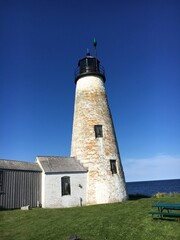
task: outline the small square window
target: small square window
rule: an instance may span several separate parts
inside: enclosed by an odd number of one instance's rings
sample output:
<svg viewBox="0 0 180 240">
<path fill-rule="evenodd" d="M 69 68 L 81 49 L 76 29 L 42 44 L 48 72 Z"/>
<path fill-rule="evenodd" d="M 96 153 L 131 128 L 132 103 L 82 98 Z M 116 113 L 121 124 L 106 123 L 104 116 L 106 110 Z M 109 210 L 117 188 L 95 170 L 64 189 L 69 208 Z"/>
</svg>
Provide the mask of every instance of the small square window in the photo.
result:
<svg viewBox="0 0 180 240">
<path fill-rule="evenodd" d="M 94 127 L 95 133 L 95 137 L 98 138 L 103 137 L 102 126 L 103 125 L 95 125 Z"/>
<path fill-rule="evenodd" d="M 110 160 L 110 166 L 112 174 L 117 174 L 116 161 L 117 160 Z"/>
<path fill-rule="evenodd" d="M 61 178 L 61 182 L 62 196 L 65 195 L 70 195 L 71 194 L 70 183 L 70 177 L 66 176 Z"/>
</svg>

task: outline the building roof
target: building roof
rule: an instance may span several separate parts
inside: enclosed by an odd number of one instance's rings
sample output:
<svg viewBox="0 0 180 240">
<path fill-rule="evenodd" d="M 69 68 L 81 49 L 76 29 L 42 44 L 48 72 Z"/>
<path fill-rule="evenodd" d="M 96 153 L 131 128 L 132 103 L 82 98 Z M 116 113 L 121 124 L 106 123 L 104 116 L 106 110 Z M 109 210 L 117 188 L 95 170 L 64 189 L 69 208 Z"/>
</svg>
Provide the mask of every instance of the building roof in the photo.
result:
<svg viewBox="0 0 180 240">
<path fill-rule="evenodd" d="M 55 173 L 72 172 L 87 172 L 87 169 L 74 157 L 69 157 L 51 156 L 39 156 L 37 157 L 45 173 Z"/>
<path fill-rule="evenodd" d="M 38 164 L 38 163 L 31 162 L 27 162 L 12 160 L 8 160 L 0 159 L 0 169 L 7 169 L 14 170 L 31 171 L 37 171 L 41 172 L 42 171 Z"/>
</svg>

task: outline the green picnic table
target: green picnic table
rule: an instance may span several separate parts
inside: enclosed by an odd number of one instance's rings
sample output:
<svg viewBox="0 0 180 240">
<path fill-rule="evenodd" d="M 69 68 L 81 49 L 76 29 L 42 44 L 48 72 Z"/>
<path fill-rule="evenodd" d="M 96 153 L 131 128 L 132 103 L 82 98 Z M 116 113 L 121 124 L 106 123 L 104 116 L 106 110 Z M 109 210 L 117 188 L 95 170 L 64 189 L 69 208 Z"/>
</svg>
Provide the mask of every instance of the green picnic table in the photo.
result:
<svg viewBox="0 0 180 240">
<path fill-rule="evenodd" d="M 155 206 L 158 210 L 159 211 L 154 211 L 148 212 L 148 214 L 152 214 L 153 219 L 155 214 L 156 215 L 162 219 L 163 218 L 169 217 L 170 218 L 177 218 L 179 223 L 180 221 L 180 212 L 176 212 L 174 211 L 180 210 L 180 204 L 178 203 L 156 203 L 158 204 L 153 204 L 152 207 L 155 208 Z"/>
</svg>

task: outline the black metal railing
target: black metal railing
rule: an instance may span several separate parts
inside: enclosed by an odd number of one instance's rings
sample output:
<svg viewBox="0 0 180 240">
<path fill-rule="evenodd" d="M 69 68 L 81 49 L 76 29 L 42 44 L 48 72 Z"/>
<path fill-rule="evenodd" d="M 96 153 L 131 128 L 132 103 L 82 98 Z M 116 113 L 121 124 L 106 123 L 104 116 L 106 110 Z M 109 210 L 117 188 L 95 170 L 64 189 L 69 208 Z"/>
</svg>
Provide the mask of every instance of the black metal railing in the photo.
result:
<svg viewBox="0 0 180 240">
<path fill-rule="evenodd" d="M 105 70 L 103 66 L 99 65 L 97 66 L 88 66 L 82 67 L 78 66 L 75 70 L 75 83 L 81 76 L 88 75 L 99 75 L 103 77 L 103 78 L 105 82 Z"/>
</svg>

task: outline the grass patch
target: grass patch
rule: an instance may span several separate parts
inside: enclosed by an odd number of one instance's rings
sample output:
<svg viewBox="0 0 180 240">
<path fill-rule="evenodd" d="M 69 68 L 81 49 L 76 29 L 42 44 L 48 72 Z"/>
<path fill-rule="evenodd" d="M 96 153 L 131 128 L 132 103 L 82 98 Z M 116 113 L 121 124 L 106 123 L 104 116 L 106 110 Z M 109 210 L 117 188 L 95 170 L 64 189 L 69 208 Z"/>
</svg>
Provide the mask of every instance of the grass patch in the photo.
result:
<svg viewBox="0 0 180 240">
<path fill-rule="evenodd" d="M 176 197 L 180 196 L 180 193 L 173 192 L 167 193 L 157 192 L 159 193 L 157 193 L 152 197 L 158 198 L 167 197 L 168 196 L 175 197 L 178 196 Z"/>
<path fill-rule="evenodd" d="M 180 195 L 176 195 L 174 196 L 164 196 L 161 198 L 142 198 L 138 200 L 133 200 L 119 203 L 90 206 L 79 208 L 53 209 L 35 209 L 28 211 L 15 210 L 3 211 L 0 212 L 0 222 L 1 240 L 9 239 L 14 240 L 54 240 L 58 239 L 63 240 L 67 240 L 69 236 L 73 236 L 77 235 L 81 240 L 127 240 L 142 240 L 167 240 L 171 239 L 176 240 L 180 239 L 180 223 L 177 222 L 177 219 L 169 221 L 153 220 L 151 216 L 146 213 L 151 210 L 151 205 L 158 202 L 180 203 Z"/>
</svg>

